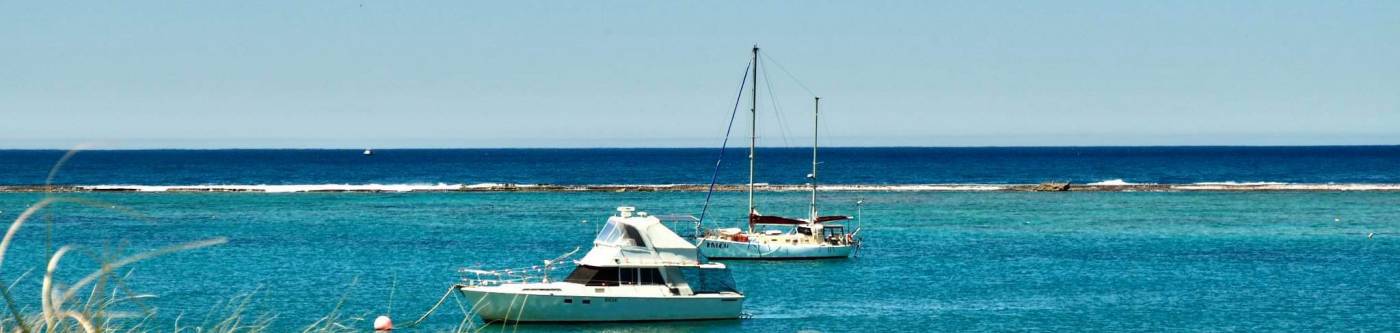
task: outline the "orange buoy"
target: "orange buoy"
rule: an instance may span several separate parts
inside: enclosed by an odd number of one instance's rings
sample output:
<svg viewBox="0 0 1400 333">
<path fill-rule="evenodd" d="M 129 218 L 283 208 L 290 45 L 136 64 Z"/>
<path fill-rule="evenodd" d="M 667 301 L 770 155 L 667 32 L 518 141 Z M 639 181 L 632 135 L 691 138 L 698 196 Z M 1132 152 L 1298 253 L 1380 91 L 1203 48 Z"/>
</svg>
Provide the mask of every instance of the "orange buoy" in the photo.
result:
<svg viewBox="0 0 1400 333">
<path fill-rule="evenodd" d="M 385 332 L 393 330 L 393 325 L 391 319 L 387 316 L 381 316 L 383 315 L 377 317 L 374 321 L 373 326 L 375 331 L 380 331 Z"/>
</svg>

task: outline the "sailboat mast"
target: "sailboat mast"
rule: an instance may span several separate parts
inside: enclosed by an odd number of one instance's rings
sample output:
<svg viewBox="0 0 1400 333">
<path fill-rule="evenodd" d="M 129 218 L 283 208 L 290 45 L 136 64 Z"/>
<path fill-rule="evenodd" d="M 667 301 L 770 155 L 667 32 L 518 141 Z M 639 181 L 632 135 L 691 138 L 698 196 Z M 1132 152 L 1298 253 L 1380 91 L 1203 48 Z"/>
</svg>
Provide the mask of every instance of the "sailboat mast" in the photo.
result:
<svg viewBox="0 0 1400 333">
<path fill-rule="evenodd" d="M 812 171 L 810 177 L 811 188 L 810 221 L 817 224 L 818 214 L 816 205 L 817 189 L 817 159 L 819 112 L 819 107 L 820 97 L 814 97 L 814 119 L 812 155 Z"/>
<path fill-rule="evenodd" d="M 751 141 L 749 155 L 748 209 L 746 216 L 748 220 L 748 232 L 753 233 L 752 215 L 755 214 L 754 189 L 754 182 L 756 139 L 756 110 L 757 102 L 758 74 L 759 61 L 758 56 L 759 48 L 755 44 L 752 50 L 753 56 L 752 60 L 753 64 L 752 73 L 754 83 L 751 92 L 751 129 L 750 127 Z"/>
</svg>

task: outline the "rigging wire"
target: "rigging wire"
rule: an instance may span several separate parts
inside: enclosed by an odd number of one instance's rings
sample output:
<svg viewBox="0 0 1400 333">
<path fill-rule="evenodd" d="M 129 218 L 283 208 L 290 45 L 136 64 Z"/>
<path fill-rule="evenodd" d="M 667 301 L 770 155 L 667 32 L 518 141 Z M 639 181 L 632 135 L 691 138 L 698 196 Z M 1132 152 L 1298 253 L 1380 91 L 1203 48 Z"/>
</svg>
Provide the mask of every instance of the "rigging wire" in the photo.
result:
<svg viewBox="0 0 1400 333">
<path fill-rule="evenodd" d="M 782 110 L 779 101 L 774 92 L 771 79 L 769 79 L 767 70 L 762 72 L 764 77 L 770 102 L 774 110 L 773 114 L 775 115 L 776 120 L 779 125 L 779 133 L 785 147 L 793 147 L 789 139 L 789 129 L 786 125 L 782 116 Z"/>
<path fill-rule="evenodd" d="M 799 87 L 809 94 L 809 97 L 815 97 L 818 95 L 801 80 L 798 78 L 780 62 L 772 56 L 772 51 L 760 54 L 760 56 L 768 61 L 768 64 L 774 65 Z M 819 124 L 823 132 L 829 133 L 828 128 L 825 124 Z"/>
<path fill-rule="evenodd" d="M 798 78 L 775 58 L 771 56 L 772 51 L 760 54 L 761 57 L 766 59 L 771 65 L 774 65 L 790 79 L 801 88 L 808 93 L 810 97 L 815 97 L 818 95 L 801 80 Z M 823 132 L 831 133 L 825 130 L 829 127 L 821 123 L 820 126 Z"/>
<path fill-rule="evenodd" d="M 700 217 L 697 223 L 703 225 L 715 188 L 719 171 L 724 157 L 724 153 L 726 149 L 741 100 L 743 96 L 743 91 L 747 84 L 750 68 L 754 65 L 754 61 L 750 60 L 743 71 L 744 75 L 739 88 L 728 125 L 726 129 L 726 134 L 722 143 L 714 168 Z"/>
<path fill-rule="evenodd" d="M 790 72 L 779 62 L 775 59 L 770 56 L 771 51 L 759 55 L 765 58 L 771 63 L 775 65 L 784 73 L 798 85 L 806 91 L 809 95 L 813 97 L 817 96 L 813 91 L 804 84 L 794 75 Z"/>
</svg>

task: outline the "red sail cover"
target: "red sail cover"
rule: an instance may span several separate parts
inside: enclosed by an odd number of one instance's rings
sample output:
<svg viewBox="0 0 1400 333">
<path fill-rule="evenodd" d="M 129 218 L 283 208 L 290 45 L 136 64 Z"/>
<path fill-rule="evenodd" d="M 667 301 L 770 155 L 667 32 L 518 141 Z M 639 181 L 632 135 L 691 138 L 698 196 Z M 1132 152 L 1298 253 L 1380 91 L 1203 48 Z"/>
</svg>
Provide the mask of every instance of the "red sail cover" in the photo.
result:
<svg viewBox="0 0 1400 333">
<path fill-rule="evenodd" d="M 777 216 L 750 215 L 749 220 L 750 224 L 790 225 L 794 225 L 807 224 L 807 222 L 802 220 L 788 218 Z M 850 216 L 822 216 L 817 218 L 817 223 L 821 223 L 844 220 L 850 219 Z"/>
</svg>

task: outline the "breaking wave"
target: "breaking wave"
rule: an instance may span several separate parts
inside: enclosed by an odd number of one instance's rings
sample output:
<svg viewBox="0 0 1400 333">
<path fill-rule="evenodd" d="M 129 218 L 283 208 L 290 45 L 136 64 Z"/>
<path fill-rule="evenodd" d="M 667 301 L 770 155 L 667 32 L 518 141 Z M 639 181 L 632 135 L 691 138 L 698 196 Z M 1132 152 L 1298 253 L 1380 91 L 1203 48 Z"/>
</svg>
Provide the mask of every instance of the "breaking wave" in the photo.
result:
<svg viewBox="0 0 1400 333">
<path fill-rule="evenodd" d="M 1184 190 L 1231 190 L 1244 191 L 1257 190 L 1261 191 L 1278 190 L 1311 191 L 1400 191 L 1400 184 L 1313 184 L 1266 182 L 1202 182 L 1184 185 L 1173 185 L 1171 189 Z"/>
<path fill-rule="evenodd" d="M 610 184 L 576 185 L 491 183 L 461 184 L 434 183 L 416 183 L 412 184 L 297 184 L 277 185 L 257 184 L 153 185 L 81 185 L 65 187 L 75 191 L 150 192 L 246 192 L 269 193 L 345 192 L 485 192 L 508 191 L 562 192 L 581 191 L 706 191 L 710 186 L 702 184 Z M 1345 184 L 1323 183 L 1239 182 L 1232 181 L 1177 184 L 1131 183 L 1119 178 L 1079 185 L 1075 190 L 1102 191 L 1362 191 L 1400 191 L 1400 183 L 1357 183 Z M 843 192 L 973 192 L 996 191 L 1029 191 L 1035 189 L 1036 184 L 832 184 L 819 186 L 820 191 Z M 810 190 L 809 185 L 793 184 L 755 184 L 756 189 L 762 191 L 793 192 Z M 0 192 L 7 192 L 44 190 L 42 186 L 0 186 Z M 718 191 L 742 191 L 748 187 L 742 184 L 724 184 L 715 186 Z"/>
<path fill-rule="evenodd" d="M 1143 185 L 1152 185 L 1154 184 L 1131 183 L 1124 180 L 1125 179 L 1114 179 L 1084 184 L 1086 185 L 1097 186 L 1120 186 Z"/>
<path fill-rule="evenodd" d="M 617 184 L 569 185 L 493 183 L 459 184 L 436 183 L 438 184 L 310 184 L 288 185 L 243 185 L 239 184 L 217 185 L 88 185 L 73 186 L 77 189 L 91 191 L 164 192 L 253 192 L 276 193 L 319 192 L 429 192 L 452 191 L 504 191 L 517 190 L 558 191 L 581 190 L 659 190 L 698 191 L 708 190 L 708 185 L 696 184 Z M 975 184 L 922 184 L 900 185 L 854 185 L 822 185 L 818 188 L 823 191 L 993 191 L 1008 189 L 1010 185 Z M 810 189 L 807 185 L 777 185 L 761 183 L 755 185 L 758 189 L 766 191 L 806 191 Z M 718 185 L 719 190 L 733 189 L 744 185 Z"/>
<path fill-rule="evenodd" d="M 154 192 L 202 191 L 213 192 L 255 192 L 278 193 L 317 192 L 401 192 L 424 191 L 445 191 L 467 189 L 473 186 L 481 186 L 485 184 L 470 185 L 437 183 L 439 184 L 311 184 L 289 185 L 175 185 L 171 186 L 157 185 L 106 185 L 78 186 L 78 188 L 95 191 L 121 191 Z"/>
<path fill-rule="evenodd" d="M 1273 185 L 1286 185 L 1289 183 L 1277 182 L 1245 182 L 1227 181 L 1222 182 L 1198 182 L 1190 184 L 1192 185 L 1209 185 L 1232 186 L 1250 186 Z"/>
</svg>

